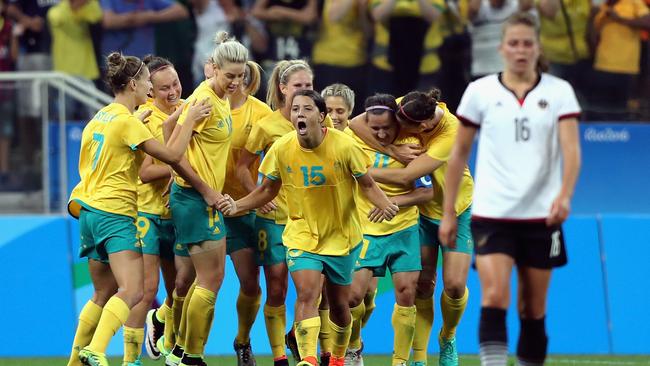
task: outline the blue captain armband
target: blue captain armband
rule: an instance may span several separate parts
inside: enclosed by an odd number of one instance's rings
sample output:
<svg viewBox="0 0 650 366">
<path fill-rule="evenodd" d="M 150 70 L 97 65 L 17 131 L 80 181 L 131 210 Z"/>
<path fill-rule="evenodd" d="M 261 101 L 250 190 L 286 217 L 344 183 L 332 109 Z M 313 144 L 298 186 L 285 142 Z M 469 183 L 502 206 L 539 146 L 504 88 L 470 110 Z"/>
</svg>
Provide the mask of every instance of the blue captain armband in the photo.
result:
<svg viewBox="0 0 650 366">
<path fill-rule="evenodd" d="M 432 179 L 430 175 L 426 175 L 424 176 L 419 178 L 414 181 L 414 184 L 415 188 L 432 188 Z"/>
</svg>

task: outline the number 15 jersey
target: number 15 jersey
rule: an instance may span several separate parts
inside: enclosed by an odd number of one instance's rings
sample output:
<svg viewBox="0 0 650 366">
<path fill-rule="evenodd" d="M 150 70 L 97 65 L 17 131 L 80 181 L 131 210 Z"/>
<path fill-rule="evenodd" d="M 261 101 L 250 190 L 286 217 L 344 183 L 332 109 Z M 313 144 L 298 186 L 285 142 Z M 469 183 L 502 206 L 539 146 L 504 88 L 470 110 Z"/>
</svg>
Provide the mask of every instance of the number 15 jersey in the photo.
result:
<svg viewBox="0 0 650 366">
<path fill-rule="evenodd" d="M 567 119 L 579 117 L 580 109 L 575 94 L 570 84 L 563 80 L 548 74 L 541 74 L 538 81 L 521 100 L 501 82 L 501 74 L 493 74 L 472 82 L 465 91 L 457 111 L 458 118 L 466 125 L 480 128 L 480 136 L 478 144 L 474 196 L 472 211 L 476 218 L 531 220 L 543 219 L 548 216 L 552 202 L 560 192 L 562 175 L 562 160 L 558 132 L 558 124 Z"/>
</svg>

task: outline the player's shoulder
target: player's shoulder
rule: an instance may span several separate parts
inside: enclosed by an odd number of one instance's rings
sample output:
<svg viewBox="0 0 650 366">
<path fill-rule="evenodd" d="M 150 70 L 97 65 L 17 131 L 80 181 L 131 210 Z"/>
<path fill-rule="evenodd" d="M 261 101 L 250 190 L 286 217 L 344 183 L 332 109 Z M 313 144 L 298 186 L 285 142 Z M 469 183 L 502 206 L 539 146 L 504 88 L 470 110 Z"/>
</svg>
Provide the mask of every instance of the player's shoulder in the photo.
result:
<svg viewBox="0 0 650 366">
<path fill-rule="evenodd" d="M 283 145 L 284 147 L 293 143 L 297 143 L 297 134 L 295 133 L 286 133 L 280 137 L 275 141 L 271 147 L 272 148 L 281 149 Z M 279 147 L 274 147 L 277 145 Z"/>
<path fill-rule="evenodd" d="M 496 86 L 502 87 L 502 85 L 499 79 L 499 74 L 490 74 L 477 79 L 473 81 L 468 85 L 467 90 L 473 90 L 489 92 Z"/>
<path fill-rule="evenodd" d="M 338 144 L 349 144 L 353 145 L 357 143 L 352 135 L 334 128 L 327 128 L 328 132 L 333 140 Z"/>
<path fill-rule="evenodd" d="M 249 103 L 252 109 L 256 111 L 261 114 L 262 113 L 266 115 L 270 115 L 273 111 L 266 103 L 253 96 L 248 96 L 246 104 L 247 103 Z"/>
<path fill-rule="evenodd" d="M 540 85 L 542 88 L 564 93 L 571 91 L 573 91 L 571 84 L 567 81 L 563 79 L 553 75 L 546 73 L 541 73 Z"/>
</svg>

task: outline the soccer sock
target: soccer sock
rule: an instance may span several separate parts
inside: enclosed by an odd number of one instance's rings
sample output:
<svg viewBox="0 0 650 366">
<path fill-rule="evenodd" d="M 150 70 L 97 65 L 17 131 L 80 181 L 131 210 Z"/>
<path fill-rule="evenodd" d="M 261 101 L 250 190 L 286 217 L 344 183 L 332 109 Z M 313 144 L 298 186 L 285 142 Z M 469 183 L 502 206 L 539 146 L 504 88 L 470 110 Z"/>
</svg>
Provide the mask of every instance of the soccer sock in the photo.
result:
<svg viewBox="0 0 650 366">
<path fill-rule="evenodd" d="M 481 366 L 506 366 L 508 358 L 506 320 L 506 310 L 497 308 L 482 307 L 479 328 L 479 349 Z"/>
<path fill-rule="evenodd" d="M 101 316 L 103 308 L 91 301 L 88 301 L 82 309 L 79 315 L 79 322 L 75 334 L 70 358 L 67 366 L 74 366 L 81 365 L 78 354 L 81 349 L 89 344 L 92 338 Z"/>
<path fill-rule="evenodd" d="M 260 306 L 261 293 L 258 289 L 258 293 L 254 296 L 249 296 L 245 294 L 240 290 L 236 305 L 238 316 L 238 332 L 235 341 L 239 344 L 245 344 L 250 342 L 250 332 Z"/>
<path fill-rule="evenodd" d="M 264 314 L 267 333 L 273 356 L 274 359 L 286 357 L 285 345 L 284 340 L 286 325 L 286 308 L 284 304 L 276 308 L 265 303 L 264 310 Z"/>
<path fill-rule="evenodd" d="M 416 297 L 415 301 L 416 311 L 416 318 L 413 342 L 412 344 L 413 352 L 413 361 L 427 363 L 427 350 L 434 317 L 434 302 L 432 296 L 425 299 L 421 299 Z"/>
<path fill-rule="evenodd" d="M 362 318 L 361 326 L 363 329 L 367 323 L 372 313 L 375 308 L 375 300 L 377 293 L 377 289 L 375 289 L 375 290 L 372 294 L 368 295 L 368 294 L 365 296 L 363 301 L 365 305 L 365 311 Z"/>
<path fill-rule="evenodd" d="M 321 320 L 321 326 L 319 334 L 319 339 L 321 351 L 321 354 L 329 352 L 332 352 L 331 348 L 332 348 L 331 330 L 329 316 L 329 309 L 323 309 L 319 311 L 319 316 Z M 347 348 L 347 342 L 346 345 Z"/>
<path fill-rule="evenodd" d="M 352 321 L 347 325 L 343 327 L 339 326 L 333 322 L 328 318 L 328 324 L 332 331 L 331 346 L 331 351 L 332 357 L 341 358 L 345 356 L 346 348 L 347 350 L 352 328 Z"/>
<path fill-rule="evenodd" d="M 136 361 L 140 355 L 144 338 L 144 328 L 133 328 L 125 326 L 123 330 L 124 350 L 124 354 L 123 359 L 124 363 L 131 363 Z"/>
<path fill-rule="evenodd" d="M 157 309 L 155 313 L 156 317 L 159 322 L 164 324 L 166 321 L 167 314 L 171 311 L 170 307 L 167 305 L 167 301 L 165 298 L 165 300 L 161 306 Z"/>
<path fill-rule="evenodd" d="M 299 352 L 303 360 L 310 362 L 312 359 L 316 361 L 317 350 L 318 333 L 320 329 L 320 317 L 312 317 L 314 318 L 305 319 L 299 322 L 295 323 L 295 331 Z"/>
<path fill-rule="evenodd" d="M 455 337 L 456 330 L 467 304 L 469 293 L 467 286 L 463 295 L 463 296 L 457 299 L 453 299 L 448 296 L 444 290 L 442 291 L 441 298 L 441 309 L 443 324 L 440 335 L 447 340 L 451 339 Z"/>
<path fill-rule="evenodd" d="M 104 353 L 111 339 L 119 329 L 126 321 L 130 312 L 128 305 L 120 298 L 116 296 L 112 296 L 105 305 L 93 337 L 87 348 L 94 352 Z"/>
<path fill-rule="evenodd" d="M 196 286 L 196 283 L 193 283 L 184 298 L 176 298 L 179 300 L 180 315 L 177 312 L 176 304 L 173 305 L 175 314 L 174 315 L 175 321 L 179 321 L 176 336 L 176 343 L 182 348 L 184 348 L 186 344 L 187 316 L 187 311 L 191 298 Z M 185 299 L 182 302 L 181 299 Z"/>
<path fill-rule="evenodd" d="M 205 342 L 207 340 L 212 321 L 216 299 L 216 293 L 196 285 L 191 298 L 187 307 L 187 325 L 184 348 L 186 353 L 191 356 L 202 356 Z"/>
<path fill-rule="evenodd" d="M 392 365 L 402 364 L 406 364 L 409 358 L 415 332 L 416 312 L 416 306 L 405 307 L 395 304 L 392 316 L 392 324 L 394 331 L 394 344 L 392 360 Z"/>
<path fill-rule="evenodd" d="M 517 364 L 523 366 L 532 366 L 543 365 L 546 357 L 548 340 L 545 329 L 545 316 L 540 319 L 520 319 L 520 331 L 517 349 Z"/>
<path fill-rule="evenodd" d="M 172 308 L 169 308 L 166 302 L 161 307 L 165 307 L 169 310 L 166 311 L 164 325 L 165 323 L 163 335 L 164 339 L 164 349 L 167 351 L 171 351 L 176 341 L 175 326 L 175 321 L 174 306 L 177 296 L 174 290 L 173 297 Z M 181 311 L 182 313 L 182 306 Z"/>
<path fill-rule="evenodd" d="M 348 347 L 351 349 L 357 350 L 361 348 L 361 334 L 362 322 L 363 316 L 365 312 L 365 305 L 363 301 L 358 305 L 350 309 L 352 319 L 351 330 L 351 334 Z"/>
</svg>

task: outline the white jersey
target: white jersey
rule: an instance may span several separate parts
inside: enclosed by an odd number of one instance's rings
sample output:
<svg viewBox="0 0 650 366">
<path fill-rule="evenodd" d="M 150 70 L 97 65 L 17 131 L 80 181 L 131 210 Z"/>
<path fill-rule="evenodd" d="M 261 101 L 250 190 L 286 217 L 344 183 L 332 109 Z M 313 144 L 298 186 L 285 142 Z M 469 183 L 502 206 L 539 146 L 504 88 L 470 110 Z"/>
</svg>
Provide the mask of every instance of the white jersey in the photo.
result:
<svg viewBox="0 0 650 366">
<path fill-rule="evenodd" d="M 500 74 L 493 74 L 472 82 L 465 91 L 457 111 L 458 118 L 465 124 L 480 128 L 476 165 L 474 198 L 472 210 L 474 217 L 481 218 L 527 220 L 539 220 L 548 216 L 552 202 L 560 192 L 562 175 L 560 146 L 558 132 L 558 121 L 579 116 L 580 108 L 573 90 L 568 82 L 548 74 L 542 74 L 536 85 L 526 94 L 523 100 L 519 100 L 514 93 L 503 85 Z"/>
</svg>

